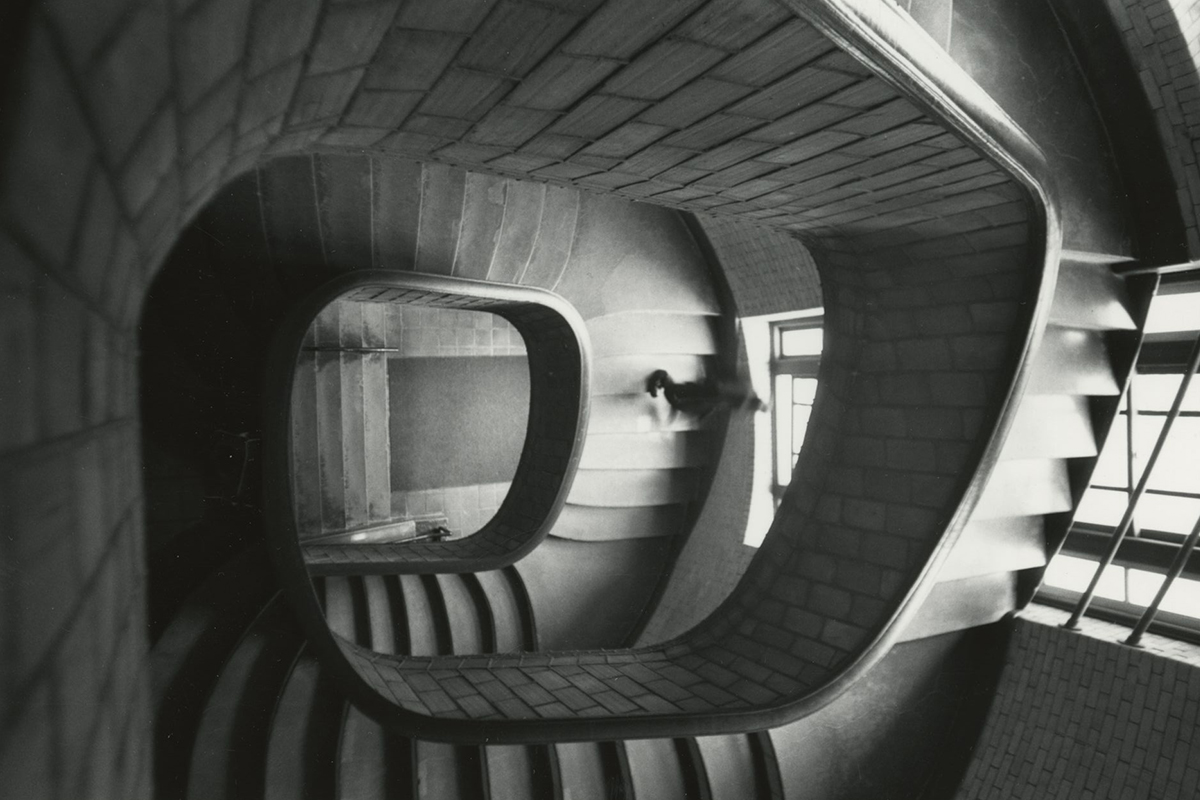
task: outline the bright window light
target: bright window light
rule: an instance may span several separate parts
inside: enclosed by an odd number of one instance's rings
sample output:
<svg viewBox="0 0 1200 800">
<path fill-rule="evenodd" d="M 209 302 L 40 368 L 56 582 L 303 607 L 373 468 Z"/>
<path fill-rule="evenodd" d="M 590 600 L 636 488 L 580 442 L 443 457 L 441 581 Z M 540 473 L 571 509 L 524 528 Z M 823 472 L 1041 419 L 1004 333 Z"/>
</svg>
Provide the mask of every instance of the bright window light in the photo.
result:
<svg viewBox="0 0 1200 800">
<path fill-rule="evenodd" d="M 1089 487 L 1085 493 L 1077 511 L 1076 520 L 1080 522 L 1105 526 L 1114 526 L 1118 524 L 1128 505 L 1128 494 L 1123 491 L 1100 489 Z"/>
<path fill-rule="evenodd" d="M 1191 530 L 1200 514 L 1200 499 L 1147 493 L 1138 505 L 1135 516 L 1135 520 L 1141 528 L 1163 532 L 1184 535 Z"/>
<path fill-rule="evenodd" d="M 1146 327 L 1146 333 L 1161 333 L 1197 330 L 1200 325 L 1200 291 L 1176 294 L 1160 294 L 1155 296 L 1150 306 Z"/>
<path fill-rule="evenodd" d="M 775 379 L 775 391 L 772 404 L 775 411 L 776 433 L 775 449 L 776 453 L 776 483 L 780 486 L 787 486 L 790 482 L 792 467 L 792 416 L 790 412 L 793 406 L 792 390 L 793 382 L 790 375 L 777 375 Z"/>
<path fill-rule="evenodd" d="M 1180 578 L 1172 584 L 1165 597 L 1161 606 L 1162 610 L 1193 618 L 1200 618 L 1200 581 Z M 1144 570 L 1130 568 L 1128 572 L 1129 601 L 1140 606 L 1148 606 L 1153 600 L 1160 588 L 1164 579 L 1164 575 Z"/>
<path fill-rule="evenodd" d="M 806 328 L 785 329 L 781 331 L 780 348 L 780 356 L 787 357 L 821 355 L 823 347 L 823 329 L 818 327 L 810 327 Z"/>
<path fill-rule="evenodd" d="M 1077 592 L 1085 591 L 1095 572 L 1097 564 L 1090 560 L 1070 556 L 1058 555 L 1048 567 L 1045 574 L 1045 583 L 1049 586 Z M 1125 600 L 1124 569 L 1112 564 L 1105 571 L 1097 587 L 1096 596 L 1117 600 Z"/>
<path fill-rule="evenodd" d="M 1133 386 L 1137 408 L 1142 412 L 1153 411 L 1167 412 L 1173 402 L 1182 378 L 1180 374 L 1140 374 L 1135 376 Z M 1193 378 L 1186 393 L 1181 409 L 1185 411 L 1200 411 L 1200 379 Z"/>
</svg>

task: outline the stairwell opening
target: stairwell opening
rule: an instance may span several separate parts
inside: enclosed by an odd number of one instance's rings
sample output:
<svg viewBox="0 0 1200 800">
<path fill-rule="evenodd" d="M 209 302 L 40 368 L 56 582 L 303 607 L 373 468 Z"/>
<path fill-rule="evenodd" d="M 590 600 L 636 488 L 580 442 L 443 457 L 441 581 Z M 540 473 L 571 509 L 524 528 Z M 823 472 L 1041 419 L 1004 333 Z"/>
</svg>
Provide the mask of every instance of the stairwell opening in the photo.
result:
<svg viewBox="0 0 1200 800">
<path fill-rule="evenodd" d="M 491 520 L 507 496 L 525 440 L 529 414 L 530 375 L 525 343 L 518 330 L 500 315 L 477 311 L 339 300 L 327 305 L 311 323 L 297 363 L 292 405 L 292 471 L 298 505 L 298 535 L 308 543 L 369 543 L 456 538 L 475 533 Z"/>
</svg>

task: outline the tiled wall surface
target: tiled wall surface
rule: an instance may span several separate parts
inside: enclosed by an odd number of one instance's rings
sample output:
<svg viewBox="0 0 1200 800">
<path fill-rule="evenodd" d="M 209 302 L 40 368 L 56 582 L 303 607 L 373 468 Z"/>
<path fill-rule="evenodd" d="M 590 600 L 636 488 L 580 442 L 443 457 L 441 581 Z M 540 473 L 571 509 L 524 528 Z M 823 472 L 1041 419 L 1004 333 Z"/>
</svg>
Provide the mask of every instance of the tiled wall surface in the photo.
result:
<svg viewBox="0 0 1200 800">
<path fill-rule="evenodd" d="M 752 227 L 731 219 L 700 215 L 701 226 L 721 264 L 735 302 L 739 316 L 754 316 L 814 308 L 822 306 L 821 286 L 816 264 L 809 252 L 800 241 L 779 231 Z"/>
<path fill-rule="evenodd" d="M 1187 231 L 1187 248 L 1192 259 L 1200 258 L 1200 171 L 1197 167 L 1200 143 L 1194 133 L 1200 121 L 1200 81 L 1196 68 L 1200 61 L 1200 4 L 1193 0 L 1106 0 L 1106 5 L 1117 21 L 1151 107 L 1175 184 L 1174 188 Z"/>
<path fill-rule="evenodd" d="M 1200 667 L 1118 644 L 1116 631 L 1106 629 L 1104 639 L 1073 633 L 1049 623 L 1017 620 L 998 691 L 969 771 L 957 796 L 960 800 L 1071 798 L 1193 798 L 1200 781 L 1200 726 L 1196 723 L 1200 701 Z"/>
<path fill-rule="evenodd" d="M 400 352 L 388 357 L 505 356 L 525 355 L 524 343 L 518 331 L 503 318 L 492 314 L 410 306 L 389 306 L 387 310 L 388 337 L 387 347 L 398 347 Z"/>
</svg>

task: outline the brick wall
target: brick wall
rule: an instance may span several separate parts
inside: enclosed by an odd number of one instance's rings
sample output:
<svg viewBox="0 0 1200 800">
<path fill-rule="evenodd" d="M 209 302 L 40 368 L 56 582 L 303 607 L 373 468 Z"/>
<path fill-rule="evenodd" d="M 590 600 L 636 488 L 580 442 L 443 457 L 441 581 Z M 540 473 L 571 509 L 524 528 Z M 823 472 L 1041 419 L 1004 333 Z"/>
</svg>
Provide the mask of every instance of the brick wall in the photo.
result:
<svg viewBox="0 0 1200 800">
<path fill-rule="evenodd" d="M 1197 715 L 1200 702 L 1200 665 L 1159 656 L 1152 649 L 1138 650 L 1117 643 L 1128 631 L 1088 620 L 1084 626 L 1101 628 L 1090 636 L 1066 632 L 1048 619 L 1040 622 L 1018 619 L 998 690 L 973 760 L 957 797 L 966 800 L 993 798 L 1180 798 L 1193 796 L 1200 779 Z"/>
<path fill-rule="evenodd" d="M 817 268 L 810 253 L 799 240 L 776 230 L 734 219 L 701 215 L 697 218 L 719 261 L 733 296 L 738 315 L 744 317 L 780 313 L 822 306 L 821 286 Z"/>
<path fill-rule="evenodd" d="M 1200 118 L 1200 79 L 1196 70 L 1200 61 L 1200 4 L 1192 0 L 1106 0 L 1106 4 L 1118 24 L 1150 105 L 1174 183 L 1178 206 L 1184 217 L 1188 253 L 1192 259 L 1200 258 L 1200 171 L 1197 166 L 1200 143 L 1195 134 Z"/>
</svg>

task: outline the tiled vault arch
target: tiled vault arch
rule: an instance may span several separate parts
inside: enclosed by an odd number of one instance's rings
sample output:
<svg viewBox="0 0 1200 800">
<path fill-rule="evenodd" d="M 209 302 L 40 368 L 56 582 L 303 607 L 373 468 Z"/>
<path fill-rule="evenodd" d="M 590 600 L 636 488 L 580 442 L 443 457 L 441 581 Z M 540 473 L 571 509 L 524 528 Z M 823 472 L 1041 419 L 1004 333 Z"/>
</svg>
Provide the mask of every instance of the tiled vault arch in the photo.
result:
<svg viewBox="0 0 1200 800">
<path fill-rule="evenodd" d="M 557 182 L 804 233 L 819 251 L 833 337 L 810 459 L 827 481 L 799 481 L 740 592 L 688 647 L 699 656 L 730 636 L 755 656 L 717 663 L 732 689 L 697 701 L 732 712 L 774 702 L 853 656 L 908 588 L 957 501 L 1009 368 L 1038 252 L 1026 253 L 1030 210 L 1024 189 L 781 5 L 691 1 L 667 5 L 628 0 L 564 4 L 561 13 L 517 2 L 472 4 L 455 16 L 437 2 L 350 4 L 280 0 L 145 1 L 102 5 L 60 3 L 30 7 L 15 69 L 7 78 L 0 183 L 0 265 L 3 287 L 3 400 L 4 527 L 0 558 L 13 566 L 3 587 L 3 777 L 62 764 L 57 781 L 65 788 L 84 778 L 129 797 L 147 788 L 149 683 L 142 619 L 143 567 L 135 394 L 135 326 L 145 287 L 180 231 L 220 186 L 267 157 L 310 150 L 368 150 Z M 854 475 L 885 466 L 894 474 L 895 496 L 873 500 L 854 493 Z M 816 655 L 804 661 L 788 651 L 798 642 Z"/>
</svg>

